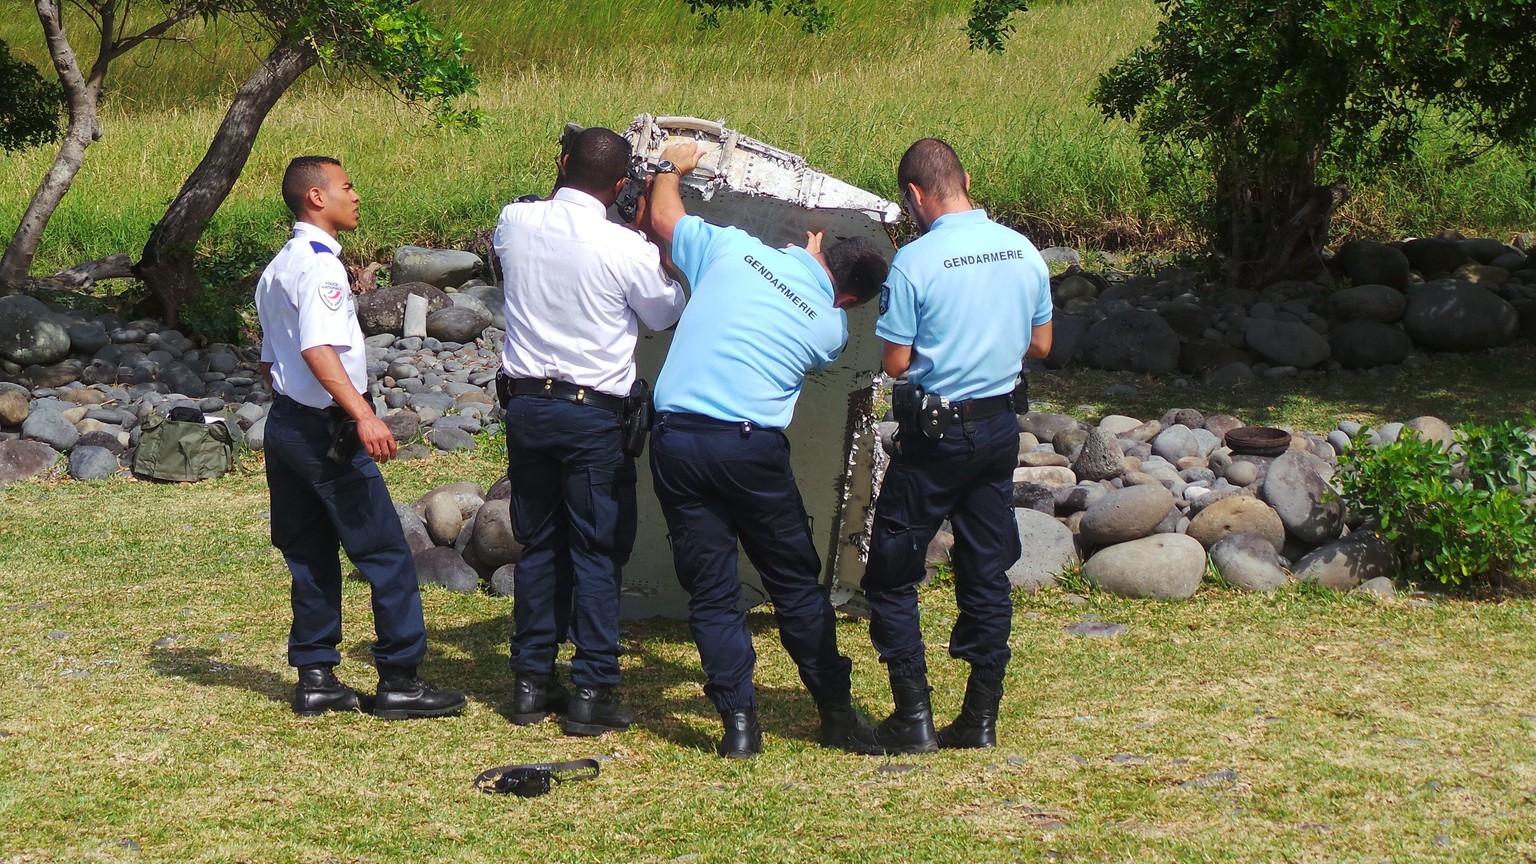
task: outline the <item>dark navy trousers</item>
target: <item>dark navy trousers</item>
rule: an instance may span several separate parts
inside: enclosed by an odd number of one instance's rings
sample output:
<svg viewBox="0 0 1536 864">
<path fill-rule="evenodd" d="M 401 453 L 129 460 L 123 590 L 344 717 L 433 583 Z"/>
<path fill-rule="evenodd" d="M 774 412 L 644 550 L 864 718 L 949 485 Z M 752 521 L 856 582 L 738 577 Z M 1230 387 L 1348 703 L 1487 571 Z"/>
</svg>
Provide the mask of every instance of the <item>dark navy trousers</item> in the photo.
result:
<svg viewBox="0 0 1536 864">
<path fill-rule="evenodd" d="M 917 588 L 924 576 L 926 549 L 946 517 L 950 518 L 955 538 L 952 554 L 958 614 L 950 640 L 950 655 L 971 664 L 976 675 L 1000 681 L 1009 659 L 1012 606 L 1007 570 L 1018 560 L 1021 551 L 1012 502 L 1018 444 L 1014 414 L 1006 412 L 983 420 L 951 426 L 939 442 L 919 435 L 902 437 L 901 452 L 892 458 L 876 503 L 869 561 L 862 584 L 871 613 L 870 639 L 892 678 L 925 676 L 927 668 L 919 619 Z"/>
<path fill-rule="evenodd" d="M 789 441 L 780 430 L 757 428 L 687 414 L 661 414 L 655 427 L 650 456 L 655 488 L 666 520 L 679 582 L 690 595 L 689 621 L 706 677 L 705 694 L 719 711 L 756 706 L 752 678 L 756 657 L 746 621 L 738 572 L 738 540 L 761 578 L 773 605 L 782 644 L 798 667 L 802 681 L 817 702 L 844 701 L 849 697 L 851 661 L 839 653 L 829 589 L 821 584 L 821 561 L 813 543 L 808 518 L 791 469 Z"/>
<path fill-rule="evenodd" d="M 425 656 L 426 636 L 416 571 L 399 519 L 377 465 L 361 447 L 346 466 L 326 457 L 333 433 L 326 414 L 279 395 L 270 410 L 265 427 L 265 462 L 270 495 L 272 543 L 281 551 L 292 575 L 291 599 L 293 618 L 287 655 L 291 666 L 340 663 L 338 647 L 342 634 L 340 546 L 370 585 L 376 637 L 372 652 L 380 673 L 412 674 Z"/>
<path fill-rule="evenodd" d="M 621 572 L 632 551 L 636 528 L 634 460 L 622 452 L 619 416 L 613 411 L 545 396 L 514 395 L 506 405 L 508 467 L 514 535 L 523 548 L 514 572 L 514 627 L 511 642 L 511 666 L 517 674 L 549 675 L 566 632 L 575 645 L 571 680 L 577 687 L 608 687 L 620 683 L 618 651 Z"/>
</svg>

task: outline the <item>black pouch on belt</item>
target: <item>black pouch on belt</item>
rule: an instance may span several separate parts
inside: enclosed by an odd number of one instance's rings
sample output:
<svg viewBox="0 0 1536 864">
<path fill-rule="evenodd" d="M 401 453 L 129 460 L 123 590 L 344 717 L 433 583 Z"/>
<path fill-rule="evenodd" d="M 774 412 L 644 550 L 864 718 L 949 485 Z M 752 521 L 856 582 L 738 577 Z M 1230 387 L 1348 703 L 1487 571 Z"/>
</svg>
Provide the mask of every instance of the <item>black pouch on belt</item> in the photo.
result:
<svg viewBox="0 0 1536 864">
<path fill-rule="evenodd" d="M 360 445 L 357 429 L 357 422 L 337 405 L 326 409 L 327 422 L 332 431 L 331 440 L 325 456 L 340 465 L 350 464 Z"/>
<path fill-rule="evenodd" d="M 643 452 L 649 432 L 653 424 L 654 414 L 651 389 L 646 379 L 637 379 L 624 401 L 621 417 L 622 448 L 626 454 L 632 457 L 639 457 Z"/>
<path fill-rule="evenodd" d="M 1022 372 L 1010 396 L 1011 407 L 1015 414 L 1025 414 L 1029 412 L 1029 391 L 1027 374 Z"/>
</svg>

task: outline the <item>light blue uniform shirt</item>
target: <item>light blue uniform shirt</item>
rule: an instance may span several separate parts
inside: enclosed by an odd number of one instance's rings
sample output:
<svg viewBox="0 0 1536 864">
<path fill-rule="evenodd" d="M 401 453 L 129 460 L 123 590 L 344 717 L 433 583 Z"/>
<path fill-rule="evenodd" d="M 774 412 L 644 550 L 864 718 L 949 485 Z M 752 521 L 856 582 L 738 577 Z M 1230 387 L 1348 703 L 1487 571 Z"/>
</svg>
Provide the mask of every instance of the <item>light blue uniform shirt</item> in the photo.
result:
<svg viewBox="0 0 1536 864">
<path fill-rule="evenodd" d="M 672 259 L 691 284 L 691 293 L 654 391 L 656 411 L 693 413 L 731 422 L 750 422 L 758 427 L 783 428 L 789 424 L 806 372 L 829 365 L 841 352 L 847 341 L 846 315 L 833 305 L 835 294 L 827 273 L 810 253 L 793 245 L 777 251 L 739 229 L 713 225 L 691 215 L 677 222 L 672 243 Z"/>
<path fill-rule="evenodd" d="M 939 217 L 928 232 L 898 251 L 883 290 L 876 334 L 888 342 L 912 346 L 914 355 L 907 377 L 927 391 L 958 401 L 1004 395 L 1012 390 L 1030 342 L 1031 328 L 1051 321 L 1052 307 L 1047 266 L 1031 242 L 1020 233 L 991 221 L 981 208 Z"/>
</svg>

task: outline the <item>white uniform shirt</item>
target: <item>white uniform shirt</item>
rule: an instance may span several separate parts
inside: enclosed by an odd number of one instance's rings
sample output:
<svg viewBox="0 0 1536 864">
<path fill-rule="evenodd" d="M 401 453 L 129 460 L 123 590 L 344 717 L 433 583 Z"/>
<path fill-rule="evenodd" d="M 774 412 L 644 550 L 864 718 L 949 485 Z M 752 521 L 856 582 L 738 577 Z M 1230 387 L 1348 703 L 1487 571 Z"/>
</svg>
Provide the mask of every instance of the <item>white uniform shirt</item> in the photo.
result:
<svg viewBox="0 0 1536 864">
<path fill-rule="evenodd" d="M 366 350 L 345 268 L 338 256 L 340 244 L 322 229 L 304 222 L 295 223 L 294 234 L 264 271 L 255 289 L 255 302 L 263 334 L 262 363 L 271 363 L 274 390 L 302 404 L 319 409 L 336 404 L 301 356 L 302 351 L 325 344 L 334 347 L 354 389 L 361 394 L 366 390 Z"/>
<path fill-rule="evenodd" d="M 686 301 L 680 285 L 661 270 L 659 250 L 638 232 L 608 220 L 604 206 L 590 194 L 564 187 L 549 200 L 507 205 L 500 215 L 493 242 L 502 267 L 506 331 L 502 369 L 513 378 L 556 379 L 619 397 L 627 395 L 636 378 L 634 355 L 638 334 L 637 319 L 653 330 L 664 330 L 677 322 Z"/>
</svg>

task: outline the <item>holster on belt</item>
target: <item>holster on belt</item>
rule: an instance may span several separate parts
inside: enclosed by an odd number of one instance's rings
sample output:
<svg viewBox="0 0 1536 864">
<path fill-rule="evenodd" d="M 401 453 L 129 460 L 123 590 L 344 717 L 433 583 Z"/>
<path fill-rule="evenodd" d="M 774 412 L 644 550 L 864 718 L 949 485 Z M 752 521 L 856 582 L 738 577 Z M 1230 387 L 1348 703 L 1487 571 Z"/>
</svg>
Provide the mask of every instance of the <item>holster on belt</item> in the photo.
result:
<svg viewBox="0 0 1536 864">
<path fill-rule="evenodd" d="M 1011 407 L 1015 414 L 1025 414 L 1029 412 L 1029 391 L 1027 374 L 1021 371 L 1019 378 L 1010 396 Z"/>
<path fill-rule="evenodd" d="M 620 418 L 622 441 L 622 447 L 627 456 L 638 457 L 643 453 L 647 438 L 654 421 L 654 411 L 651 388 L 646 380 L 637 378 L 624 402 Z"/>
<path fill-rule="evenodd" d="M 498 370 L 495 377 L 495 382 L 498 400 L 503 410 L 507 409 L 509 401 L 512 395 L 511 389 L 512 385 L 511 380 L 504 371 Z"/>
<path fill-rule="evenodd" d="M 916 382 L 902 381 L 893 388 L 892 411 L 898 425 L 898 435 L 910 438 L 919 434 L 931 440 L 941 440 L 952 419 L 947 400 L 938 394 L 927 393 Z"/>
<path fill-rule="evenodd" d="M 349 465 L 361 444 L 357 429 L 357 422 L 338 405 L 331 405 L 324 410 L 327 424 L 330 434 L 330 442 L 326 454 L 327 458 L 341 465 Z"/>
</svg>

